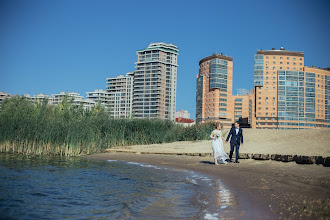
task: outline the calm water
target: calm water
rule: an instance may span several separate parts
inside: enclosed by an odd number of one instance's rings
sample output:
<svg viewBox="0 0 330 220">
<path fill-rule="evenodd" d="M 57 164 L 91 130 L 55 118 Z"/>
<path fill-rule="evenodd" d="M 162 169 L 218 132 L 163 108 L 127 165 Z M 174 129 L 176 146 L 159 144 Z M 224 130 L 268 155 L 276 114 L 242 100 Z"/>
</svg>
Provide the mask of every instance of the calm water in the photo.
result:
<svg viewBox="0 0 330 220">
<path fill-rule="evenodd" d="M 203 175 L 189 171 L 168 169 L 164 167 L 157 167 L 145 164 L 121 161 L 96 161 L 77 158 L 43 157 L 31 157 L 0 154 L 0 219 L 7 219 L 218 219 L 222 217 L 230 216 L 233 200 L 230 193 L 219 180 L 215 180 Z"/>
</svg>

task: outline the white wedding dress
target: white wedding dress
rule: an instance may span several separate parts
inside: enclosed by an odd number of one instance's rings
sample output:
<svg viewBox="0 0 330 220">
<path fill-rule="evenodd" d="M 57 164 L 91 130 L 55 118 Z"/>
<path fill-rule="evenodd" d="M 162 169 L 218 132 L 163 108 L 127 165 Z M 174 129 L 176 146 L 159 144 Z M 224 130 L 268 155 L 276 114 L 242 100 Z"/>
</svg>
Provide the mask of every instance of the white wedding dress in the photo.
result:
<svg viewBox="0 0 330 220">
<path fill-rule="evenodd" d="M 222 134 L 221 130 L 213 130 L 210 137 L 212 138 L 212 148 L 214 156 L 214 158 L 216 158 L 217 163 L 222 164 L 226 164 L 229 162 L 225 161 L 229 159 L 229 156 L 225 153 L 224 148 L 223 142 L 221 136 L 222 138 Z M 213 133 L 214 137 L 212 137 L 212 135 Z"/>
</svg>

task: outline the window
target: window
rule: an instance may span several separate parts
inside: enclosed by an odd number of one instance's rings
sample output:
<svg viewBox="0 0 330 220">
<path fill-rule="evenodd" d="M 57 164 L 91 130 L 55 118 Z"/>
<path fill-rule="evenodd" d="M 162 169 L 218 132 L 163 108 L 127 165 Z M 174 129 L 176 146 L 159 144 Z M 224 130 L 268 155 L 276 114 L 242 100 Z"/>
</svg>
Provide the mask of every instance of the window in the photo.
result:
<svg viewBox="0 0 330 220">
<path fill-rule="evenodd" d="M 282 64 L 282 62 L 279 63 Z"/>
<path fill-rule="evenodd" d="M 265 58 L 268 59 L 268 56 Z"/>
<path fill-rule="evenodd" d="M 279 58 L 282 59 L 282 57 Z"/>
<path fill-rule="evenodd" d="M 272 58 L 275 59 L 275 56 Z"/>
<path fill-rule="evenodd" d="M 289 62 L 286 63 L 289 64 Z"/>
<path fill-rule="evenodd" d="M 293 58 L 294 62 L 296 59 L 297 58 Z"/>
<path fill-rule="evenodd" d="M 289 57 L 286 58 L 289 60 Z"/>
<path fill-rule="evenodd" d="M 272 63 L 275 64 L 275 61 Z"/>
</svg>

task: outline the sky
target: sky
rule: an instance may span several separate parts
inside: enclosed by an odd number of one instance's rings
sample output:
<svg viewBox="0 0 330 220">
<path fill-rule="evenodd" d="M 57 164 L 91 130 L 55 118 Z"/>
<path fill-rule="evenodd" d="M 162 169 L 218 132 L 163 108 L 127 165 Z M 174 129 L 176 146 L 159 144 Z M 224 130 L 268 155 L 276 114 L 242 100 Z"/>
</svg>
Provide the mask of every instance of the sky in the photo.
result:
<svg viewBox="0 0 330 220">
<path fill-rule="evenodd" d="M 177 109 L 188 110 L 194 119 L 196 110 L 196 79 L 199 69 L 199 60 L 215 53 L 222 53 L 233 58 L 233 95 L 238 88 L 253 89 L 253 60 L 257 50 L 261 49 L 266 50 L 283 47 L 287 50 L 305 52 L 305 66 L 330 67 L 330 1 L 324 0 L 230 0 L 197 1 L 191 0 L 169 0 L 165 1 L 149 0 L 123 0 L 119 1 L 89 0 L 0 0 L 0 91 L 18 95 L 27 94 L 33 95 L 42 93 L 50 95 L 64 91 L 77 92 L 84 96 L 95 89 L 106 89 L 106 78 L 125 74 L 134 70 L 137 57 L 136 50 L 145 48 L 152 42 L 172 43 L 178 46 Z"/>
</svg>

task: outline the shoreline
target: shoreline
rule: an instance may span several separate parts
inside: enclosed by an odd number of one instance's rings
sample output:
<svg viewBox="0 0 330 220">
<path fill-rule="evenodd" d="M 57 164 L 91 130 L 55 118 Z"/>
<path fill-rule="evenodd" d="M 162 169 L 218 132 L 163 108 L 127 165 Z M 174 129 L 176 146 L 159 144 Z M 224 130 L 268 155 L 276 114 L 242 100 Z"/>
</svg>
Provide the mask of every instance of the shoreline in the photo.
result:
<svg viewBox="0 0 330 220">
<path fill-rule="evenodd" d="M 167 167 L 177 169 L 182 169 L 189 170 L 214 177 L 221 180 L 238 198 L 239 204 L 244 211 L 242 218 L 247 219 L 258 219 L 258 214 L 262 214 L 259 219 L 326 219 L 330 218 L 330 177 L 329 168 L 318 165 L 302 165 L 294 163 L 279 163 L 275 161 L 241 160 L 239 164 L 229 163 L 231 164 L 215 166 L 213 162 L 213 158 L 208 156 L 204 157 L 189 156 L 121 153 L 102 153 L 81 157 L 86 159 L 107 160 L 119 160 L 142 163 Z"/>
</svg>

